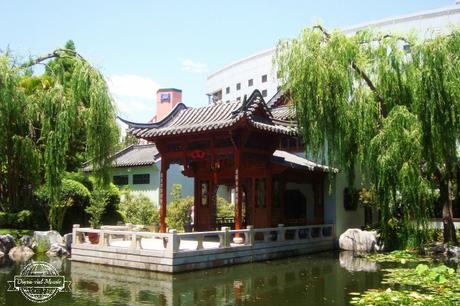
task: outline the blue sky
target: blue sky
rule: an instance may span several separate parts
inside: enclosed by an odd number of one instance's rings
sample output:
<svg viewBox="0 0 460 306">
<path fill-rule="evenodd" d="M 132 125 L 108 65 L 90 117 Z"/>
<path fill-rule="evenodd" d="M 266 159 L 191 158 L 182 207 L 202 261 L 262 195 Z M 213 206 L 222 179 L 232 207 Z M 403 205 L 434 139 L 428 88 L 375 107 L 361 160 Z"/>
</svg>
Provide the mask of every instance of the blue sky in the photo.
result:
<svg viewBox="0 0 460 306">
<path fill-rule="evenodd" d="M 11 1 L 0 0 L 0 51 L 8 47 L 18 56 L 41 55 L 63 45 L 69 39 L 74 40 L 78 52 L 99 68 L 110 81 L 110 87 L 121 115 L 133 121 L 147 121 L 155 112 L 155 93 L 158 87 L 175 87 L 183 90 L 183 101 L 190 106 L 206 105 L 206 76 L 215 70 L 235 60 L 272 47 L 280 40 L 297 36 L 301 29 L 320 20 L 327 28 L 342 27 L 386 17 L 455 4 L 455 0 L 367 1 L 350 0 L 306 1 L 242 1 L 238 0 L 228 1 L 115 1 Z"/>
</svg>

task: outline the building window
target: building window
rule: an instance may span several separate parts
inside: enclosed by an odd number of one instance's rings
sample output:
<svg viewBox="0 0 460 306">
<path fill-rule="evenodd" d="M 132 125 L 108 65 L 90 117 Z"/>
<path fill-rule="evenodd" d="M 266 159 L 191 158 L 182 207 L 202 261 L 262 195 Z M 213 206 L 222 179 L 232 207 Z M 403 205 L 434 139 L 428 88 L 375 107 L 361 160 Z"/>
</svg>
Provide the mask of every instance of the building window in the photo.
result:
<svg viewBox="0 0 460 306">
<path fill-rule="evenodd" d="M 230 103 L 230 100 L 227 100 L 226 103 Z"/>
<path fill-rule="evenodd" d="M 253 85 L 253 79 L 249 79 L 248 82 L 248 87 L 254 86 Z"/>
<path fill-rule="evenodd" d="M 226 90 L 226 94 L 229 94 L 230 92 L 230 87 L 227 87 Z"/>
<path fill-rule="evenodd" d="M 268 82 L 267 81 L 267 75 L 262 75 L 262 83 Z"/>
<path fill-rule="evenodd" d="M 237 83 L 236 86 L 236 90 L 240 90 L 241 88 L 241 83 Z"/>
<path fill-rule="evenodd" d="M 240 102 L 241 101 L 241 97 L 237 97 L 236 100 L 236 101 Z"/>
<path fill-rule="evenodd" d="M 133 184 L 150 184 L 150 174 L 134 174 L 133 177 Z"/>
<path fill-rule="evenodd" d="M 123 186 L 128 185 L 128 175 L 114 175 L 113 178 L 113 184 L 117 185 L 118 186 Z"/>
<path fill-rule="evenodd" d="M 267 97 L 267 90 L 262 90 L 262 95 L 263 97 Z"/>
</svg>

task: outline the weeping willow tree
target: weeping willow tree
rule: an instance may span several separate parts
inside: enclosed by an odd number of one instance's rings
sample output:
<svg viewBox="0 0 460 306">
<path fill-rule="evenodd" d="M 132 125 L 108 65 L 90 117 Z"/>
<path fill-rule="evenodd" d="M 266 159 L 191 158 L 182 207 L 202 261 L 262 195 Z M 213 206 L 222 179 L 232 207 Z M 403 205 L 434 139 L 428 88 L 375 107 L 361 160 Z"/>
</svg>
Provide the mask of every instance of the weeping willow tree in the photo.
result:
<svg viewBox="0 0 460 306">
<path fill-rule="evenodd" d="M 452 219 L 452 188 L 456 182 L 458 137 L 460 130 L 460 32 L 454 31 L 448 36 L 437 36 L 428 40 L 419 40 L 413 35 L 393 35 L 364 31 L 348 37 L 339 32 L 328 33 L 321 25 L 303 30 L 298 38 L 278 43 L 275 60 L 284 91 L 290 94 L 296 108 L 299 130 L 305 145 L 312 155 L 329 165 L 343 169 L 349 174 L 349 185 L 354 185 L 354 168 L 358 162 L 365 174 L 365 178 L 375 191 L 381 214 L 381 228 L 384 241 L 389 248 L 422 243 L 426 237 L 428 220 L 432 215 L 433 203 L 439 197 L 443 205 L 444 241 L 456 241 L 455 230 Z"/>
<path fill-rule="evenodd" d="M 95 175 L 101 187 L 109 182 L 109 171 L 110 162 L 108 158 L 113 152 L 118 139 L 118 130 L 115 120 L 115 110 L 103 75 L 72 49 L 58 49 L 51 53 L 19 64 L 8 53 L 0 54 L 0 172 L 4 181 L 0 190 L 2 209 L 13 208 L 19 205 L 20 196 L 24 189 L 31 189 L 44 182 L 49 193 L 49 213 L 48 217 L 51 229 L 56 227 L 65 210 L 65 204 L 59 201 L 63 175 L 70 155 L 75 154 L 72 141 L 81 136 L 76 133 L 83 130 L 85 139 L 85 157 L 92 160 Z M 31 69 L 38 65 L 45 65 L 46 69 L 45 75 L 31 77 Z M 71 73 L 66 65 L 73 64 Z"/>
</svg>

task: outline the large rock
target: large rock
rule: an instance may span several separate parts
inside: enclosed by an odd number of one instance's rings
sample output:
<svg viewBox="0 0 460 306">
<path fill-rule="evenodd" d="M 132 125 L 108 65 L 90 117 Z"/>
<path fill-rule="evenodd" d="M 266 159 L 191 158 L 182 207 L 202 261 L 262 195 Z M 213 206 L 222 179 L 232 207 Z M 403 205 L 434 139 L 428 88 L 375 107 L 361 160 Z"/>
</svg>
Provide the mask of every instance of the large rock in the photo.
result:
<svg viewBox="0 0 460 306">
<path fill-rule="evenodd" d="M 20 244 L 24 246 L 26 246 L 32 249 L 36 248 L 35 247 L 35 243 L 32 238 L 32 237 L 28 235 L 24 235 L 24 236 L 20 238 Z"/>
<path fill-rule="evenodd" d="M 14 238 L 12 235 L 8 234 L 4 235 L 0 235 L 0 251 L 4 253 L 4 254 L 8 254 L 10 250 L 16 246 L 15 243 Z"/>
<path fill-rule="evenodd" d="M 35 240 L 40 251 L 44 251 L 49 250 L 52 245 L 55 244 L 63 244 L 63 237 L 56 231 L 52 230 L 50 231 L 35 231 L 34 234 L 34 240 Z"/>
<path fill-rule="evenodd" d="M 57 243 L 53 243 L 50 248 L 46 253 L 47 256 L 66 256 L 70 254 L 68 252 L 64 245 L 59 244 Z"/>
<path fill-rule="evenodd" d="M 70 253 L 71 249 L 73 238 L 72 233 L 68 233 L 63 236 L 63 237 L 66 248 Z"/>
<path fill-rule="evenodd" d="M 446 253 L 448 257 L 454 257 L 459 258 L 460 256 L 460 247 L 454 246 L 449 246 L 447 249 Z"/>
<path fill-rule="evenodd" d="M 428 251 L 434 254 L 443 254 L 446 250 L 446 246 L 442 243 L 436 243 L 428 248 Z"/>
<path fill-rule="evenodd" d="M 12 248 L 9 253 L 9 257 L 14 261 L 26 261 L 31 258 L 34 254 L 33 250 L 28 247 L 24 246 L 17 246 L 13 248 Z"/>
<path fill-rule="evenodd" d="M 379 251 L 380 247 L 377 244 L 377 233 L 374 231 L 363 231 L 360 229 L 347 229 L 344 233 L 340 235 L 339 241 L 339 245 L 340 249 L 345 250 L 351 251 L 366 252 L 370 252 Z"/>
</svg>

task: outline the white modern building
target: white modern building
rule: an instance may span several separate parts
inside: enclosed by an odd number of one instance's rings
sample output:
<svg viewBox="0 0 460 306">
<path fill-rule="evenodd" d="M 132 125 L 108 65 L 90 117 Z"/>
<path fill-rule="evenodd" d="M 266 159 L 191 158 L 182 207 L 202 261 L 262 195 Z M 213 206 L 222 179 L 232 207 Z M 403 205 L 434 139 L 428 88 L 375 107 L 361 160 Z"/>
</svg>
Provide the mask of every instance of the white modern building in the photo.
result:
<svg viewBox="0 0 460 306">
<path fill-rule="evenodd" d="M 275 49 L 272 48 L 236 61 L 210 74 L 207 79 L 207 94 L 209 97 L 209 102 L 226 102 L 235 101 L 244 99 L 244 95 L 250 96 L 254 89 L 259 89 L 263 96 L 270 98 L 274 96 L 278 90 L 280 85 L 276 77 L 276 70 L 272 62 Z M 413 30 L 425 36 L 430 36 L 434 34 L 447 32 L 454 26 L 460 26 L 460 1 L 457 0 L 453 5 L 436 9 L 382 19 L 352 26 L 343 28 L 342 31 L 348 35 L 352 35 L 358 31 L 367 28 L 371 28 L 378 31 L 399 32 L 407 32 Z"/>
</svg>

